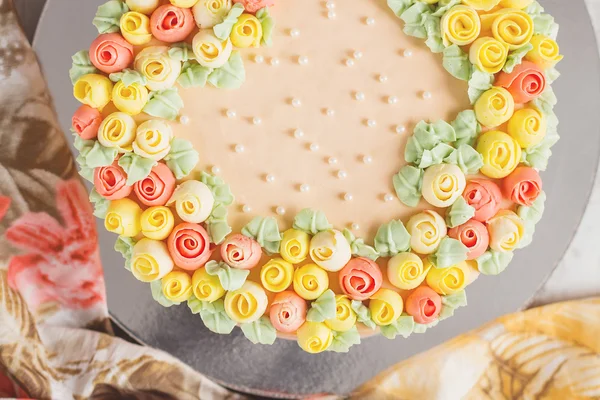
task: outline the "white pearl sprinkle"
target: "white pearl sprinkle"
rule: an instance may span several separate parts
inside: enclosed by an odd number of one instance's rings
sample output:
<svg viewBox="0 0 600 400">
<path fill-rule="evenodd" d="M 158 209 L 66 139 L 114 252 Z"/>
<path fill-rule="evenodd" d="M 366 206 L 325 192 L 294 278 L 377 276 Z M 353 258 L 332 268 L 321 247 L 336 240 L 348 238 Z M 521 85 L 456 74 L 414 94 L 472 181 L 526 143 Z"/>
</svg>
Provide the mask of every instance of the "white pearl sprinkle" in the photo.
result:
<svg viewBox="0 0 600 400">
<path fill-rule="evenodd" d="M 254 117 L 252 121 L 254 125 L 260 125 L 262 123 L 262 119 L 259 117 Z"/>
<path fill-rule="evenodd" d="M 354 230 L 358 230 L 360 229 L 360 225 L 357 223 L 352 223 L 351 225 L 351 229 Z"/>
<path fill-rule="evenodd" d="M 424 91 L 422 94 L 423 99 L 426 99 L 427 100 L 432 98 L 432 93 L 428 91 Z"/>
<path fill-rule="evenodd" d="M 279 205 L 276 209 L 276 213 L 281 216 L 285 215 L 286 211 L 286 209 L 284 207 L 280 206 Z"/>
<path fill-rule="evenodd" d="M 364 157 L 363 155 L 362 161 L 363 159 L 363 163 L 367 164 L 371 164 L 373 162 L 373 158 L 369 155 L 365 155 Z"/>
<path fill-rule="evenodd" d="M 350 193 L 345 193 L 344 196 L 344 200 L 347 201 L 352 201 L 353 199 L 353 195 Z"/>
<path fill-rule="evenodd" d="M 336 6 L 336 4 L 332 1 L 331 0 L 326 2 L 326 8 L 329 9 L 334 9 Z"/>
<path fill-rule="evenodd" d="M 394 197 L 392 194 L 388 193 L 384 195 L 384 200 L 385 202 L 389 202 L 393 201 Z"/>
<path fill-rule="evenodd" d="M 291 29 L 290 32 L 290 36 L 294 38 L 296 38 L 300 36 L 300 30 L 298 29 Z"/>
<path fill-rule="evenodd" d="M 403 125 L 398 125 L 395 130 L 396 130 L 396 133 L 401 134 L 406 132 L 406 127 Z"/>
<path fill-rule="evenodd" d="M 267 174 L 265 178 L 266 182 L 271 183 L 273 183 L 275 180 L 275 176 L 271 174 Z"/>
<path fill-rule="evenodd" d="M 228 118 L 233 119 L 231 118 L 235 118 L 237 115 L 237 114 L 235 110 L 227 110 L 226 114 Z"/>
<path fill-rule="evenodd" d="M 326 112 L 327 116 L 332 117 L 335 115 L 335 110 L 331 109 L 327 109 Z"/>
<path fill-rule="evenodd" d="M 368 18 L 367 17 L 365 21 L 367 25 L 371 26 L 375 24 L 375 19 L 371 17 Z"/>
<path fill-rule="evenodd" d="M 379 82 L 384 83 L 388 81 L 388 77 L 385 75 L 379 75 L 378 80 L 379 78 Z"/>
<path fill-rule="evenodd" d="M 339 179 L 343 179 L 347 178 L 347 172 L 344 170 L 339 170 L 337 175 Z"/>
<path fill-rule="evenodd" d="M 245 204 L 244 206 L 243 204 L 242 211 L 245 213 L 250 213 L 252 211 L 252 207 L 249 205 Z"/>
<path fill-rule="evenodd" d="M 328 164 L 333 165 L 337 164 L 338 162 L 337 158 L 333 157 L 330 157 L 328 160 Z"/>
<path fill-rule="evenodd" d="M 335 19 L 337 15 L 336 15 L 335 11 L 330 10 L 327 15 L 328 19 L 333 20 L 331 19 Z"/>
<path fill-rule="evenodd" d="M 375 120 L 370 119 L 368 120 L 367 121 L 367 126 L 371 128 L 376 127 L 377 123 Z"/>
<path fill-rule="evenodd" d="M 355 64 L 354 60 L 349 58 L 350 59 L 346 59 L 345 64 L 349 67 L 351 67 L 355 65 Z"/>
<path fill-rule="evenodd" d="M 179 122 L 184 125 L 185 125 L 189 124 L 190 120 L 189 116 L 183 115 L 179 117 Z"/>
<path fill-rule="evenodd" d="M 294 132 L 294 137 L 297 139 L 299 139 L 303 137 L 304 136 L 304 132 L 303 130 L 298 128 Z"/>
<path fill-rule="evenodd" d="M 408 49 L 405 49 L 403 53 L 404 57 L 412 57 L 413 53 L 412 50 Z"/>
<path fill-rule="evenodd" d="M 246 150 L 245 149 L 244 145 L 240 144 L 237 144 L 235 147 L 235 152 L 238 153 L 242 153 Z"/>
<path fill-rule="evenodd" d="M 301 100 L 296 98 L 294 98 L 291 103 L 293 107 L 297 108 L 301 106 L 302 104 Z"/>
<path fill-rule="evenodd" d="M 310 145 L 310 151 L 315 152 L 319 150 L 319 145 L 317 143 L 313 143 L 311 144 Z"/>
<path fill-rule="evenodd" d="M 215 173 L 215 175 L 220 173 L 221 171 L 220 167 L 216 166 L 212 166 L 211 170 L 214 175 Z"/>
<path fill-rule="evenodd" d="M 388 98 L 388 103 L 391 104 L 397 104 L 399 100 L 397 96 L 391 96 L 389 97 Z"/>
<path fill-rule="evenodd" d="M 271 57 L 270 64 L 273 66 L 278 66 L 280 63 L 279 59 L 274 57 L 272 59 Z"/>
<path fill-rule="evenodd" d="M 356 92 L 355 95 L 355 99 L 359 101 L 361 101 L 365 100 L 365 94 L 362 92 Z"/>
<path fill-rule="evenodd" d="M 298 57 L 298 63 L 303 66 L 308 64 L 309 62 L 309 60 L 307 56 L 302 56 Z"/>
<path fill-rule="evenodd" d="M 303 193 L 310 191 L 310 186 L 307 184 L 302 184 L 300 187 L 300 192 L 304 192 Z"/>
<path fill-rule="evenodd" d="M 254 58 L 254 61 L 257 63 L 263 63 L 264 61 L 264 56 L 260 55 L 256 55 Z"/>
<path fill-rule="evenodd" d="M 362 52 L 357 50 L 358 51 L 354 51 L 353 56 L 356 59 L 361 59 L 363 57 L 363 53 Z"/>
</svg>

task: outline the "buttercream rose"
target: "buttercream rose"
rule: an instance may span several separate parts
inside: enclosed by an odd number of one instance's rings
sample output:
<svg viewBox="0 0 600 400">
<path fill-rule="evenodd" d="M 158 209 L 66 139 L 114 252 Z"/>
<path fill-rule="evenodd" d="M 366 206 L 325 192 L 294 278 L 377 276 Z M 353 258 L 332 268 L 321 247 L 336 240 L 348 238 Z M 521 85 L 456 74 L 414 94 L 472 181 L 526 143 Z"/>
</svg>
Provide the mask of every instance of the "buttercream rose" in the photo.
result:
<svg viewBox="0 0 600 400">
<path fill-rule="evenodd" d="M 95 109 L 102 110 L 111 100 L 113 84 L 107 77 L 97 74 L 88 74 L 79 78 L 74 85 L 73 92 L 74 96 L 78 101 Z"/>
<path fill-rule="evenodd" d="M 212 253 L 208 234 L 202 226 L 190 223 L 181 223 L 174 228 L 167 240 L 168 249 L 175 264 L 179 267 L 186 270 L 194 271 L 203 266 L 209 259 Z"/>
<path fill-rule="evenodd" d="M 96 109 L 84 104 L 76 110 L 71 121 L 71 125 L 76 134 L 83 139 L 88 140 L 96 138 L 98 131 L 102 122 L 102 114 Z"/>
<path fill-rule="evenodd" d="M 446 46 L 448 46 L 452 43 L 462 46 L 468 45 L 477 39 L 481 30 L 481 24 L 479 16 L 475 10 L 471 7 L 463 5 L 458 5 L 453 7 L 445 13 L 441 20 L 442 37 Z"/>
<path fill-rule="evenodd" d="M 294 229 L 289 229 L 284 232 L 280 246 L 280 254 L 283 259 L 293 264 L 298 264 L 304 261 L 308 255 L 310 243 L 310 237 L 306 232 Z"/>
<path fill-rule="evenodd" d="M 234 3 L 239 3 L 243 5 L 245 10 L 250 13 L 254 14 L 259 10 L 265 7 L 270 7 L 275 5 L 275 0 L 234 0 Z"/>
<path fill-rule="evenodd" d="M 515 67 L 512 73 L 508 73 L 502 72 L 496 76 L 494 85 L 506 88 L 511 94 L 515 103 L 520 104 L 528 103 L 541 95 L 544 91 L 546 87 L 546 78 L 544 72 L 534 63 L 525 60 L 523 63 Z"/>
<path fill-rule="evenodd" d="M 193 7 L 192 9 L 196 23 L 201 29 L 211 28 L 222 22 L 232 8 L 232 0 L 199 0 Z"/>
<path fill-rule="evenodd" d="M 262 249 L 259 243 L 255 240 L 241 234 L 234 234 L 229 237 L 222 243 L 220 251 L 223 261 L 233 268 L 244 269 L 251 269 L 257 266 L 262 256 Z"/>
<path fill-rule="evenodd" d="M 226 291 L 221 284 L 218 275 L 211 275 L 207 273 L 205 268 L 199 268 L 194 273 L 192 277 L 192 293 L 198 300 L 209 302 L 213 302 L 224 296 Z"/>
<path fill-rule="evenodd" d="M 462 196 L 469 205 L 475 209 L 474 219 L 481 222 L 486 222 L 497 213 L 500 208 L 502 199 L 502 194 L 500 189 L 497 184 L 490 180 L 474 179 L 469 181 Z"/>
<path fill-rule="evenodd" d="M 126 3 L 130 10 L 138 12 L 149 15 L 160 5 L 161 0 L 126 0 Z"/>
<path fill-rule="evenodd" d="M 437 320 L 442 308 L 442 304 L 440 295 L 430 288 L 426 286 L 421 286 L 411 293 L 406 300 L 406 313 L 412 316 L 415 322 L 421 324 L 429 324 Z"/>
<path fill-rule="evenodd" d="M 492 37 L 483 37 L 478 39 L 474 42 L 469 50 L 469 60 L 480 69 L 485 72 L 492 74 L 494 74 L 502 70 L 506 62 L 508 54 L 508 49 L 503 43 Z"/>
<path fill-rule="evenodd" d="M 135 120 L 129 115 L 122 112 L 116 112 L 107 116 L 102 122 L 99 129 L 97 138 L 101 145 L 111 148 L 116 148 L 121 153 L 130 152 L 132 149 L 132 144 L 135 138 L 135 133 L 137 126 Z"/>
<path fill-rule="evenodd" d="M 334 272 L 341 270 L 351 258 L 351 249 L 348 242 L 341 232 L 334 230 L 328 230 L 317 233 L 311 240 L 309 254 L 314 263 L 327 271 Z"/>
<path fill-rule="evenodd" d="M 154 207 L 150 207 L 143 212 L 141 216 L 141 230 L 143 235 L 149 239 L 158 240 L 166 240 L 172 231 L 175 223 L 173 214 L 169 208 L 162 206 L 156 206 Z"/>
<path fill-rule="evenodd" d="M 325 270 L 314 264 L 308 264 L 296 269 L 293 279 L 293 287 L 295 292 L 301 297 L 306 300 L 315 300 L 325 292 L 329 287 L 329 278 L 327 273 Z"/>
<path fill-rule="evenodd" d="M 466 182 L 465 176 L 461 169 L 456 165 L 452 164 L 438 164 L 427 168 L 423 176 L 422 189 L 423 198 L 430 204 L 436 207 L 449 207 L 455 202 L 457 198 L 461 196 L 465 188 Z"/>
<path fill-rule="evenodd" d="M 118 81 L 113 87 L 112 98 L 113 103 L 118 110 L 132 116 L 140 114 L 149 99 L 149 93 L 146 87 L 138 83 L 134 83 L 126 87 L 122 81 Z"/>
<path fill-rule="evenodd" d="M 254 15 L 246 14 L 242 14 L 238 19 L 238 20 L 233 27 L 230 37 L 233 46 L 240 48 L 259 47 L 263 36 L 263 31 L 261 23 Z"/>
<path fill-rule="evenodd" d="M 136 237 L 141 231 L 140 221 L 142 210 L 137 203 L 127 198 L 111 201 L 106 214 L 104 224 L 107 231 L 112 232 L 125 237 Z"/>
<path fill-rule="evenodd" d="M 542 190 L 542 181 L 540 175 L 535 169 L 528 167 L 519 167 L 502 181 L 502 188 L 505 197 L 517 204 L 524 206 L 532 206 L 534 202 L 538 197 Z"/>
<path fill-rule="evenodd" d="M 227 315 L 234 321 L 238 323 L 251 323 L 257 321 L 266 311 L 268 303 L 268 299 L 264 289 L 258 284 L 251 281 L 246 281 L 240 289 L 228 292 L 225 297 L 224 305 Z"/>
<path fill-rule="evenodd" d="M 269 314 L 271 322 L 277 331 L 285 333 L 293 333 L 303 325 L 306 319 L 307 309 L 306 301 L 292 291 L 284 291 L 276 295 L 270 308 L 270 312 Z"/>
<path fill-rule="evenodd" d="M 501 87 L 493 87 L 482 94 L 476 102 L 474 106 L 474 110 L 476 114 L 477 119 L 484 127 L 491 128 L 499 126 L 508 121 L 514 115 L 515 103 L 513 97 L 509 91 Z"/>
<path fill-rule="evenodd" d="M 190 8 L 194 6 L 198 1 L 199 0 L 170 0 L 171 4 L 177 7 L 182 8 Z"/>
<path fill-rule="evenodd" d="M 399 293 L 392 290 L 382 288 L 370 298 L 369 307 L 371 312 L 372 318 L 375 323 L 380 326 L 386 326 L 391 324 L 400 318 L 403 310 L 403 300 Z"/>
<path fill-rule="evenodd" d="M 159 163 L 153 167 L 149 175 L 145 178 L 135 183 L 133 189 L 139 200 L 143 204 L 150 207 L 155 206 L 162 206 L 166 204 L 174 192 L 176 180 L 173 174 L 167 166 L 163 163 Z"/>
<path fill-rule="evenodd" d="M 270 292 L 277 293 L 284 291 L 292 284 L 294 273 L 294 268 L 292 264 L 280 258 L 273 258 L 266 263 L 261 269 L 260 277 L 263 287 Z"/>
<path fill-rule="evenodd" d="M 331 344 L 333 340 L 333 332 L 323 323 L 306 321 L 297 331 L 297 338 L 299 346 L 305 351 L 312 354 L 320 353 L 326 350 Z"/>
<path fill-rule="evenodd" d="M 194 36 L 192 45 L 194 54 L 198 63 L 203 66 L 211 68 L 221 68 L 228 60 L 232 53 L 233 46 L 229 38 L 223 41 L 217 38 L 212 31 L 206 30 L 202 30 Z"/>
<path fill-rule="evenodd" d="M 134 57 L 133 46 L 129 43 L 118 33 L 108 33 L 99 35 L 92 43 L 89 50 L 89 56 L 92 63 L 97 69 L 107 74 L 119 72 L 131 65 Z"/>
<path fill-rule="evenodd" d="M 430 269 L 426 278 L 427 285 L 439 294 L 443 296 L 450 295 L 462 290 L 468 285 L 473 282 L 478 275 L 478 271 L 470 262 L 464 261 L 450 267 L 441 269 L 435 267 Z"/>
<path fill-rule="evenodd" d="M 334 331 L 339 332 L 345 332 L 349 330 L 354 327 L 356 322 L 357 318 L 356 312 L 352 308 L 352 302 L 347 296 L 343 295 L 335 295 L 336 307 L 336 314 L 335 318 L 329 319 L 324 322 L 328 327 Z"/>
<path fill-rule="evenodd" d="M 496 7 L 500 1 L 501 0 L 463 0 L 462 3 L 472 7 L 477 10 L 485 11 L 489 11 Z"/>
<path fill-rule="evenodd" d="M 152 282 L 161 279 L 173 270 L 174 265 L 164 242 L 143 238 L 134 245 L 132 253 L 131 266 L 131 270 L 135 278 L 143 282 Z"/>
<path fill-rule="evenodd" d="M 525 108 L 515 112 L 515 113 L 508 123 L 507 132 L 512 137 L 518 142 L 521 147 L 526 149 L 534 146 L 540 143 L 546 135 L 547 131 L 547 123 L 544 114 L 537 109 L 533 108 Z"/>
<path fill-rule="evenodd" d="M 163 159 L 169 152 L 171 148 L 171 142 L 173 138 L 172 130 L 169 124 L 162 120 L 149 120 L 139 125 L 136 131 L 136 138 L 132 145 L 133 151 L 137 154 L 145 158 L 156 161 Z"/>
<path fill-rule="evenodd" d="M 449 230 L 448 236 L 457 240 L 458 240 L 468 248 L 467 260 L 474 260 L 485 253 L 489 244 L 489 235 L 486 227 L 483 223 L 473 219 L 471 219 L 465 223 Z"/>
<path fill-rule="evenodd" d="M 490 238 L 490 249 L 500 252 L 509 252 L 514 250 L 522 239 L 524 234 L 524 221 L 514 212 L 507 210 L 500 210 L 493 218 L 488 221 L 487 226 Z"/>
<path fill-rule="evenodd" d="M 533 49 L 526 54 L 525 59 L 534 63 L 541 68 L 545 70 L 554 67 L 557 63 L 563 59 L 563 57 L 560 53 L 558 44 L 552 39 L 543 35 L 534 35 L 530 42 L 533 46 Z"/>
<path fill-rule="evenodd" d="M 534 0 L 500 0 L 499 6 L 506 8 L 524 9 L 534 2 Z"/>
<path fill-rule="evenodd" d="M 426 210 L 411 217 L 406 227 L 411 236 L 410 243 L 412 250 L 417 253 L 425 255 L 434 253 L 437 249 L 441 241 L 447 235 L 447 226 L 443 218 L 435 211 Z"/>
<path fill-rule="evenodd" d="M 150 30 L 150 18 L 142 13 L 133 11 L 124 14 L 120 20 L 120 27 L 122 35 L 127 41 L 133 45 L 140 46 L 149 43 L 152 39 L 152 34 Z"/>
<path fill-rule="evenodd" d="M 169 55 L 169 47 L 165 46 L 151 46 L 145 48 L 139 52 L 135 58 L 134 69 L 147 78 L 146 87 L 152 91 L 157 91 L 169 89 L 173 86 L 181 73 L 181 62 L 173 59 Z"/>
<path fill-rule="evenodd" d="M 367 258 L 361 257 L 351 259 L 343 269 L 339 273 L 339 282 L 341 290 L 352 299 L 362 301 L 368 299 L 380 289 L 382 285 L 383 279 L 382 273 L 378 265 L 373 261 Z"/>
<path fill-rule="evenodd" d="M 532 18 L 525 11 L 514 9 L 502 9 L 494 13 L 482 15 L 482 31 L 486 33 L 491 30 L 493 37 L 500 41 L 511 50 L 515 50 L 529 43 L 533 35 L 534 29 L 534 24 Z"/>
<path fill-rule="evenodd" d="M 391 284 L 400 289 L 409 290 L 416 288 L 424 281 L 428 270 L 425 269 L 421 258 L 413 253 L 400 253 L 389 259 L 387 265 L 387 276 Z"/>
<path fill-rule="evenodd" d="M 132 186 L 126 186 L 127 176 L 124 170 L 120 167 L 116 161 L 112 165 L 108 166 L 95 168 L 94 173 L 94 186 L 96 190 L 100 195 L 108 200 L 116 200 L 128 197 L 132 190 Z"/>
<path fill-rule="evenodd" d="M 174 202 L 177 213 L 182 220 L 191 223 L 200 223 L 205 221 L 211 214 L 215 202 L 213 194 L 208 186 L 200 181 L 191 180 L 184 182 L 178 186 L 166 204 L 171 206 Z"/>
<path fill-rule="evenodd" d="M 194 18 L 192 12 L 189 8 L 180 8 L 171 4 L 167 4 L 157 8 L 152 14 L 150 22 L 150 28 L 153 35 L 159 40 L 163 42 L 172 43 L 183 41 L 191 34 L 195 27 Z"/>
<path fill-rule="evenodd" d="M 176 303 L 186 302 L 192 295 L 192 279 L 187 273 L 180 271 L 172 271 L 162 278 L 161 285 L 163 295 L 170 301 Z"/>
<path fill-rule="evenodd" d="M 479 170 L 483 174 L 491 178 L 498 179 L 506 177 L 517 167 L 520 162 L 522 152 L 519 143 L 509 135 L 500 131 L 488 131 L 479 137 L 477 145 L 477 150 L 483 157 L 484 166 Z"/>
</svg>

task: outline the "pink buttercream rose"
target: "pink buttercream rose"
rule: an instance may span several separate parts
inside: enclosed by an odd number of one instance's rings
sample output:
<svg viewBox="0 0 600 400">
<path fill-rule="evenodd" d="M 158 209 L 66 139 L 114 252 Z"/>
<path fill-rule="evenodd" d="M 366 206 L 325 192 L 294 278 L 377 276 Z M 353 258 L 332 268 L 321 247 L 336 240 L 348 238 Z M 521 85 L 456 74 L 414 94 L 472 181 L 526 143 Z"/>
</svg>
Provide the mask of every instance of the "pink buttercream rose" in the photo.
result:
<svg viewBox="0 0 600 400">
<path fill-rule="evenodd" d="M 306 301 L 294 292 L 292 291 L 285 291 L 276 295 L 271 306 L 269 314 L 271 322 L 277 331 L 285 333 L 292 333 L 302 326 L 306 319 L 307 307 Z"/>
<path fill-rule="evenodd" d="M 383 280 L 382 272 L 377 264 L 373 261 L 364 257 L 352 258 L 339 273 L 339 281 L 342 291 L 352 299 L 362 301 L 369 298 L 381 288 Z"/>
<path fill-rule="evenodd" d="M 453 228 L 448 231 L 448 235 L 464 244 L 469 250 L 467 254 L 467 260 L 473 260 L 484 254 L 488 247 L 489 243 L 489 234 L 487 228 L 483 223 L 473 219 L 472 219 L 463 224 Z"/>
<path fill-rule="evenodd" d="M 81 105 L 76 111 L 72 118 L 72 126 L 74 130 L 82 139 L 87 140 L 93 139 L 97 137 L 98 130 L 101 124 L 103 119 L 100 111 L 87 105 Z"/>
<path fill-rule="evenodd" d="M 159 163 L 154 167 L 153 167 L 150 174 L 145 178 L 135 183 L 133 189 L 141 203 L 149 207 L 156 206 L 163 206 L 171 197 L 175 189 L 176 179 L 172 172 L 165 163 Z"/>
<path fill-rule="evenodd" d="M 525 206 L 531 206 L 538 197 L 542 190 L 542 181 L 540 175 L 535 169 L 528 167 L 518 167 L 508 176 L 502 181 L 502 189 L 505 197 L 517 204 Z"/>
<path fill-rule="evenodd" d="M 95 168 L 94 173 L 94 186 L 96 190 L 100 195 L 109 200 L 117 200 L 125 198 L 132 192 L 133 188 L 126 185 L 127 175 L 123 169 L 119 166 L 116 160 L 112 165 Z"/>
<path fill-rule="evenodd" d="M 254 14 L 259 10 L 265 7 L 271 7 L 275 5 L 275 0 L 234 0 L 234 3 L 238 3 L 242 4 L 247 12 Z"/>
<path fill-rule="evenodd" d="M 89 54 L 90 60 L 95 67 L 104 73 L 109 74 L 119 72 L 131 65 L 134 58 L 133 46 L 129 43 L 118 33 L 109 33 L 99 35 L 92 43 L 89 50 Z"/>
<path fill-rule="evenodd" d="M 405 312 L 413 317 L 415 322 L 421 324 L 428 324 L 434 322 L 438 317 L 441 311 L 442 304 L 440 295 L 428 286 L 421 286 L 408 296 L 405 303 Z"/>
<path fill-rule="evenodd" d="M 192 11 L 188 9 L 179 8 L 170 4 L 166 4 L 157 8 L 152 14 L 150 24 L 152 35 L 162 42 L 173 43 L 183 41 L 190 35 L 196 26 Z"/>
<path fill-rule="evenodd" d="M 221 256 L 224 262 L 234 268 L 243 269 L 251 269 L 258 265 L 262 255 L 262 250 L 260 244 L 255 240 L 240 234 L 235 234 L 226 239 L 226 240 L 221 246 Z"/>
<path fill-rule="evenodd" d="M 474 219 L 481 222 L 485 222 L 494 216 L 500 208 L 502 198 L 502 194 L 497 184 L 489 180 L 481 180 L 478 179 L 469 181 L 463 193 L 463 197 L 468 204 L 475 208 L 475 214 Z"/>
<path fill-rule="evenodd" d="M 169 252 L 176 266 L 189 271 L 194 271 L 204 266 L 211 256 L 212 252 L 210 245 L 209 237 L 207 232 L 201 225 L 190 223 L 181 223 L 174 228 L 167 240 L 167 244 Z"/>
</svg>

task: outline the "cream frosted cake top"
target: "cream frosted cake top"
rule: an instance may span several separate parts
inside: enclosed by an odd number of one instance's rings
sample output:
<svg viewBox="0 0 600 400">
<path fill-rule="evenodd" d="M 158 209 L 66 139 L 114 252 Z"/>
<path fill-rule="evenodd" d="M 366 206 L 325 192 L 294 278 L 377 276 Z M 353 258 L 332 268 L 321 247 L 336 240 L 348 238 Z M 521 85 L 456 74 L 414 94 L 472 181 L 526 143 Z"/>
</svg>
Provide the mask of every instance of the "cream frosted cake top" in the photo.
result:
<svg viewBox="0 0 600 400">
<path fill-rule="evenodd" d="M 150 284 L 153 297 L 165 308 L 185 302 L 213 333 L 230 333 L 237 324 L 253 343 L 272 344 L 277 336 L 294 338 L 306 352 L 346 351 L 363 336 L 378 331 L 390 338 L 423 332 L 466 304 L 465 288 L 481 274 L 497 275 L 511 262 L 514 250 L 528 245 L 543 211 L 544 195 L 539 171 L 545 169 L 558 135 L 551 82 L 559 76 L 554 66 L 562 59 L 555 41 L 559 26 L 534 0 L 388 0 L 387 6 L 375 0 L 342 2 L 310 0 L 299 6 L 276 0 L 112 0 L 100 6 L 93 22 L 100 34 L 87 50 L 76 53 L 70 73 L 76 97 L 82 104 L 72 119 L 82 176 L 94 184 L 90 198 L 108 230 L 119 235 L 115 248 L 125 256 L 125 266 L 137 279 Z"/>
</svg>

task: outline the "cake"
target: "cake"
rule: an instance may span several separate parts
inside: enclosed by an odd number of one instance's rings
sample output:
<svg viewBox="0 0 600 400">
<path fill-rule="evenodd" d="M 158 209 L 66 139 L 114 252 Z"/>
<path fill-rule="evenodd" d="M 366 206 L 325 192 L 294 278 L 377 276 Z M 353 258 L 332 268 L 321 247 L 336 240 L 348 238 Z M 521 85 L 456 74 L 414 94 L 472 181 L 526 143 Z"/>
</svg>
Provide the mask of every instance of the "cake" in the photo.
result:
<svg viewBox="0 0 600 400">
<path fill-rule="evenodd" d="M 552 83 L 559 75 L 554 66 L 562 59 L 555 41 L 559 27 L 536 0 L 366 0 L 347 2 L 308 0 L 297 6 L 283 0 L 111 0 L 99 7 L 93 22 L 99 33 L 89 48 L 74 55 L 70 73 L 74 95 L 82 104 L 72 117 L 80 174 L 94 185 L 89 197 L 107 230 L 118 235 L 115 246 L 134 278 L 148 285 L 153 298 L 165 308 L 186 303 L 192 319 L 200 317 L 210 331 L 228 335 L 237 325 L 252 343 L 273 344 L 277 337 L 295 340 L 308 353 L 327 351 L 346 352 L 365 336 L 380 333 L 389 338 L 425 332 L 466 304 L 465 288 L 481 275 L 498 275 L 509 265 L 515 250 L 528 246 L 543 212 L 545 197 L 539 172 L 544 170 L 558 137 Z"/>
</svg>

